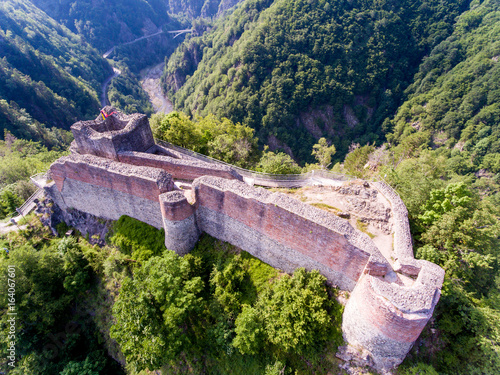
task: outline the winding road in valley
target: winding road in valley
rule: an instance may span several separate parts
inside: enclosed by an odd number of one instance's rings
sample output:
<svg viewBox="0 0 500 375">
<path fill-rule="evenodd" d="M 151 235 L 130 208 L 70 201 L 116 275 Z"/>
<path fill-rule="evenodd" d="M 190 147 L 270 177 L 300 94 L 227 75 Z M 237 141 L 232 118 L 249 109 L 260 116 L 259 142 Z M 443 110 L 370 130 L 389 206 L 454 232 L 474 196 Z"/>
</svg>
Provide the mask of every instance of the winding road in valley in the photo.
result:
<svg viewBox="0 0 500 375">
<path fill-rule="evenodd" d="M 161 74 L 158 77 L 158 66 L 146 70 L 145 74 L 141 76 L 141 84 L 150 97 L 150 100 L 156 112 L 160 111 L 166 113 L 172 111 L 172 103 L 166 98 L 164 96 L 159 85 Z M 102 57 L 107 59 L 117 47 L 132 44 L 141 40 L 153 37 L 165 33 L 176 34 L 174 38 L 185 33 L 191 32 L 193 29 L 185 29 L 183 30 L 178 30 L 166 31 L 160 30 L 152 34 L 140 37 L 131 41 L 114 46 L 104 53 Z M 120 70 L 114 67 L 113 68 L 113 74 L 106 79 L 102 85 L 101 94 L 101 107 L 109 105 L 109 101 L 107 97 L 107 89 L 112 79 L 121 74 Z"/>
<path fill-rule="evenodd" d="M 109 105 L 109 101 L 107 97 L 107 89 L 112 79 L 118 76 L 121 72 L 120 70 L 114 67 L 113 68 L 113 74 L 107 78 L 103 84 L 102 83 L 101 102 L 101 107 L 106 107 L 104 106 Z"/>
</svg>

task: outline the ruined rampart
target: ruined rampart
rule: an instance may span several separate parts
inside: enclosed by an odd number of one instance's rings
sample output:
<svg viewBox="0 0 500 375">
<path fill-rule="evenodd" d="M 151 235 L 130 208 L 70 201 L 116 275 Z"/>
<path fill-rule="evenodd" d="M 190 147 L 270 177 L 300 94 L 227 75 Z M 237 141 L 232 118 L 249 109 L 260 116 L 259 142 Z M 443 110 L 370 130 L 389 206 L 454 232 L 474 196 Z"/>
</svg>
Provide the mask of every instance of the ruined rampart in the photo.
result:
<svg viewBox="0 0 500 375">
<path fill-rule="evenodd" d="M 100 116 L 95 120 L 78 122 L 71 126 L 71 130 L 75 138 L 73 150 L 77 150 L 81 154 L 90 154 L 116 160 L 118 152 L 133 151 L 146 151 L 155 144 L 152 132 L 146 115 L 142 114 L 138 114 L 126 115 L 117 111 L 111 107 L 105 107 L 102 112 L 108 114 L 114 113 L 104 120 Z"/>
<path fill-rule="evenodd" d="M 193 184 L 197 221 L 199 229 L 215 237 L 234 244 L 275 267 L 291 273 L 298 267 L 304 267 L 309 270 L 318 269 L 334 284 L 345 290 L 352 290 L 363 271 L 383 276 L 391 267 L 367 235 L 356 230 L 346 221 L 336 216 L 280 193 L 272 193 L 264 189 L 251 187 L 241 182 L 206 176 L 195 180 Z"/>
<path fill-rule="evenodd" d="M 130 166 L 92 155 L 81 155 L 75 154 L 58 159 L 51 167 L 50 174 L 54 182 L 46 188 L 55 202 L 64 210 L 72 208 L 106 219 L 116 220 L 123 215 L 127 215 L 162 229 L 163 224 L 158 197 L 162 193 L 173 190 L 174 186 L 171 176 L 163 170 L 145 167 Z"/>
<path fill-rule="evenodd" d="M 394 250 L 396 257 L 394 265 L 394 270 L 410 276 L 417 276 L 416 282 L 406 285 L 402 282 L 389 282 L 366 274 L 359 280 L 346 305 L 342 326 L 344 338 L 350 345 L 367 351 L 371 354 L 375 367 L 379 369 L 388 369 L 399 363 L 406 355 L 432 315 L 440 296 L 440 291 L 444 278 L 444 270 L 440 267 L 427 261 L 414 259 L 407 209 L 400 197 L 385 181 L 371 182 L 386 198 L 391 204 L 394 223 Z"/>
<path fill-rule="evenodd" d="M 406 207 L 396 193 L 384 182 L 369 183 L 388 200 L 392 208 L 395 259 L 386 258 L 370 237 L 351 226 L 348 221 L 283 194 L 249 186 L 240 180 L 242 175 L 229 166 L 200 161 L 151 143 L 152 138 L 145 129 L 143 117 L 116 114 L 83 126 L 79 123 L 71 127 L 76 140 L 71 149 L 73 154 L 58 160 L 51 167 L 50 174 L 54 182 L 46 187 L 47 192 L 62 210 L 76 209 L 102 218 L 116 220 L 124 214 L 165 230 L 165 246 L 181 255 L 188 253 L 194 246 L 202 231 L 241 248 L 274 267 L 290 272 L 299 267 L 319 270 L 333 284 L 351 293 L 344 312 L 342 327 L 345 340 L 350 346 L 369 352 L 375 368 L 385 370 L 400 364 L 429 319 L 439 298 L 444 272 L 441 268 L 429 262 L 414 259 Z M 190 190 L 181 191 L 174 184 L 173 179 L 193 181 Z"/>
<path fill-rule="evenodd" d="M 418 275 L 423 263 L 415 259 L 413 253 L 412 239 L 410 229 L 408 218 L 408 211 L 402 200 L 396 192 L 386 183 L 382 181 L 378 181 L 373 183 L 378 190 L 386 197 L 391 204 L 394 218 L 394 250 L 396 254 L 396 261 L 394 265 L 395 270 L 402 273 L 414 276 Z"/>
<path fill-rule="evenodd" d="M 128 152 L 122 152 L 118 153 L 117 157 L 120 162 L 140 166 L 146 166 L 163 169 L 169 172 L 175 179 L 182 180 L 193 180 L 199 177 L 207 175 L 211 175 L 228 179 L 235 179 L 242 180 L 242 178 L 235 170 L 228 166 L 222 165 L 211 164 L 193 159 L 189 160 L 181 159 L 165 155 L 159 155 L 141 152 L 130 151 Z"/>
</svg>

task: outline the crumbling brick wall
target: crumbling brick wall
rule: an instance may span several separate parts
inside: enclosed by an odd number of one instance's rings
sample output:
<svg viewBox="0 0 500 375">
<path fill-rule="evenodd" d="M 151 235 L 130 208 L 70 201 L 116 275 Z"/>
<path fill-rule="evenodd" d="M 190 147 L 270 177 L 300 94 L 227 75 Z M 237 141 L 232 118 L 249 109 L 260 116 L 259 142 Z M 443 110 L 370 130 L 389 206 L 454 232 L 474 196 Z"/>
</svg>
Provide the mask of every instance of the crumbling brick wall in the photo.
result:
<svg viewBox="0 0 500 375">
<path fill-rule="evenodd" d="M 62 209 L 73 208 L 105 219 L 116 220 L 123 215 L 127 215 L 159 228 L 163 228 L 163 223 L 158 196 L 163 193 L 174 189 L 173 180 L 167 172 L 154 168 L 130 166 L 91 155 L 71 155 L 59 159 L 51 166 L 50 173 L 54 183 L 47 187 L 47 192 Z"/>
</svg>

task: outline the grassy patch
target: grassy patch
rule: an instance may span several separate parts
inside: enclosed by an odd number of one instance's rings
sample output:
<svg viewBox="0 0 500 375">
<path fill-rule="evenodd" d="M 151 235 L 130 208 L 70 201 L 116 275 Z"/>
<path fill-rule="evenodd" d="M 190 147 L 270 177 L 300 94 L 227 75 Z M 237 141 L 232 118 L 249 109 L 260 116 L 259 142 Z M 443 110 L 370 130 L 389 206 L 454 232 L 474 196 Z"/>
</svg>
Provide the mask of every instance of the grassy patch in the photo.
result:
<svg viewBox="0 0 500 375">
<path fill-rule="evenodd" d="M 165 233 L 163 229 L 159 230 L 152 226 L 127 216 L 122 216 L 119 220 L 114 223 L 108 236 L 108 241 L 119 248 L 125 254 L 130 256 L 133 260 L 144 261 L 153 256 L 160 255 L 165 249 Z"/>
<path fill-rule="evenodd" d="M 324 203 L 310 203 L 310 205 L 324 210 L 336 214 L 341 211 L 340 209 L 329 205 Z"/>
<path fill-rule="evenodd" d="M 373 239 L 376 236 L 367 230 L 368 226 L 368 224 L 361 221 L 362 220 L 357 219 L 356 222 L 357 228 L 362 232 L 366 234 L 371 238 Z"/>
</svg>

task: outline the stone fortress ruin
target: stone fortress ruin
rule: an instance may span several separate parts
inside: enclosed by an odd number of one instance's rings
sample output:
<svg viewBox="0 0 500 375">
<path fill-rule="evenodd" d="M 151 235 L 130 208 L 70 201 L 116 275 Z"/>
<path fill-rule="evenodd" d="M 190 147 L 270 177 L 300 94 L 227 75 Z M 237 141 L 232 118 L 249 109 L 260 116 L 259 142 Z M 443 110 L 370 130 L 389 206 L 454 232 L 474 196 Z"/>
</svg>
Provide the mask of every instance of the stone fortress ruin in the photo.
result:
<svg viewBox="0 0 500 375">
<path fill-rule="evenodd" d="M 202 232 L 235 245 L 274 267 L 290 273 L 299 267 L 319 270 L 331 284 L 350 293 L 343 315 L 342 329 L 344 338 L 350 348 L 365 354 L 374 368 L 385 371 L 401 363 L 430 318 L 439 299 L 444 273 L 440 267 L 427 261 L 414 259 L 406 207 L 395 191 L 383 182 L 343 181 L 319 176 L 302 183 L 321 185 L 343 211 L 337 215 L 314 206 L 287 194 L 253 186 L 266 184 L 228 165 L 198 158 L 176 148 L 155 143 L 147 117 L 140 114 L 126 115 L 118 112 L 105 118 L 100 116 L 94 121 L 77 122 L 71 128 L 75 138 L 69 156 L 62 157 L 52 164 L 44 188 L 46 193 L 62 211 L 73 209 L 105 219 L 116 220 L 125 214 L 165 231 L 165 246 L 181 255 L 187 254 L 194 246 Z M 360 219 L 370 228 L 379 228 L 374 238 L 356 228 L 355 221 Z M 290 185 L 290 181 L 269 180 L 269 186 Z M 115 110 L 110 107 L 105 107 L 106 114 Z"/>
</svg>

